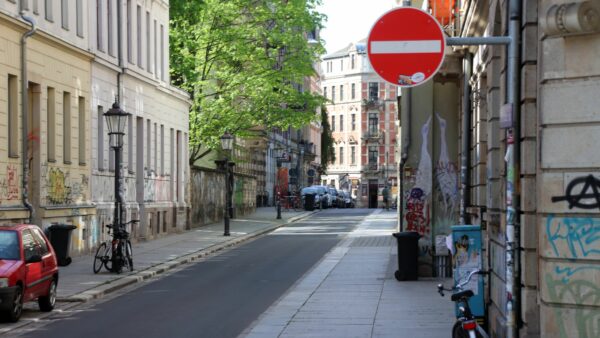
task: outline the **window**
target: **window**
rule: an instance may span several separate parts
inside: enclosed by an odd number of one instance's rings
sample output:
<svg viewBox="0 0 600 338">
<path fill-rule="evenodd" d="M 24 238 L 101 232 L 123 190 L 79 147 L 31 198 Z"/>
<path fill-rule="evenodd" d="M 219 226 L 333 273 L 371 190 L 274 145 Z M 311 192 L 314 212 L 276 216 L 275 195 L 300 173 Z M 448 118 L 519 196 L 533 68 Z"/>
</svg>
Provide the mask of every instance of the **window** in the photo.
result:
<svg viewBox="0 0 600 338">
<path fill-rule="evenodd" d="M 369 113 L 368 126 L 368 130 L 369 134 L 375 134 L 377 133 L 379 128 L 378 127 L 379 121 L 378 123 L 378 118 L 376 113 L 371 113 L 370 115 Z"/>
<path fill-rule="evenodd" d="M 20 260 L 20 249 L 18 241 L 18 235 L 16 231 L 10 230 L 0 230 L 0 246 L 4 249 L 0 253 L 0 259 L 5 260 Z"/>
<path fill-rule="evenodd" d="M 154 123 L 154 143 L 153 141 L 154 154 L 153 169 L 156 171 L 158 171 L 158 167 L 157 163 L 158 159 L 158 148 L 157 144 L 158 140 L 158 134 L 157 123 Z"/>
<path fill-rule="evenodd" d="M 8 152 L 9 156 L 14 158 L 18 157 L 18 133 L 19 129 L 18 114 L 19 116 L 18 107 L 18 81 L 17 76 L 8 74 Z"/>
<path fill-rule="evenodd" d="M 36 242 L 39 246 L 40 253 L 43 257 L 44 256 L 49 253 L 48 245 L 45 240 L 41 234 L 39 229 L 35 228 L 30 230 Z"/>
<path fill-rule="evenodd" d="M 151 121 L 148 119 L 146 122 L 146 137 L 147 135 L 146 142 L 147 149 L 146 155 L 146 159 L 145 163 L 146 165 L 146 169 L 149 170 L 151 169 L 151 156 L 152 154 L 151 149 L 152 151 L 151 142 Z"/>
<path fill-rule="evenodd" d="M 128 157 L 129 171 L 133 173 L 134 166 L 133 157 L 134 142 L 133 123 L 133 115 L 129 115 L 128 118 L 128 149 L 127 147 L 128 153 Z"/>
<path fill-rule="evenodd" d="M 339 131 L 344 131 L 344 116 L 342 115 L 340 115 L 340 123 L 339 121 L 340 126 Z"/>
<path fill-rule="evenodd" d="M 29 1 L 27 0 L 20 0 L 21 6 L 23 10 L 29 10 Z M 14 3 L 16 1 L 14 0 L 7 0 Z"/>
<path fill-rule="evenodd" d="M 98 165 L 98 170 L 104 170 L 104 151 L 105 141 L 104 143 L 105 138 L 104 125 L 104 110 L 102 106 L 98 106 L 97 109 L 97 146 L 98 162 L 97 167 Z"/>
<path fill-rule="evenodd" d="M 107 42 L 107 47 L 109 55 L 114 56 L 113 39 L 113 0 L 107 0 Z"/>
<path fill-rule="evenodd" d="M 354 69 L 355 67 L 355 56 L 353 53 L 351 56 L 351 69 Z"/>
<path fill-rule="evenodd" d="M 33 236 L 29 230 L 23 230 L 21 240 L 22 240 L 22 244 L 24 256 L 25 261 L 30 260 L 33 256 L 41 254 L 39 248 L 36 244 L 34 239 Z"/>
<path fill-rule="evenodd" d="M 352 114 L 351 117 L 351 130 L 354 131 L 356 130 L 356 114 Z"/>
<path fill-rule="evenodd" d="M 370 146 L 368 152 L 368 162 L 370 165 L 375 164 L 377 164 L 378 156 L 377 146 Z"/>
<path fill-rule="evenodd" d="M 160 59 L 161 67 L 161 80 L 165 82 L 165 40 L 164 27 L 161 23 L 160 28 L 160 38 L 161 40 L 160 47 L 161 61 Z"/>
<path fill-rule="evenodd" d="M 158 43 L 157 26 L 157 22 L 155 19 L 153 28 L 154 34 L 154 73 L 157 79 L 159 77 L 158 58 L 158 53 L 157 55 L 158 47 Z"/>
<path fill-rule="evenodd" d="M 132 19 L 131 0 L 127 0 L 126 9 L 126 20 L 127 20 L 126 24 L 127 46 L 127 58 L 129 63 L 133 63 L 132 36 Z"/>
<path fill-rule="evenodd" d="M 137 5 L 137 13 L 136 19 L 137 19 L 136 23 L 137 33 L 137 62 L 139 67 L 143 69 L 142 54 L 142 10 L 140 5 Z"/>
<path fill-rule="evenodd" d="M 56 138 L 56 113 L 55 108 L 56 104 L 55 89 L 49 86 L 47 89 L 47 160 L 50 162 L 56 162 L 56 151 L 55 153 L 56 146 L 55 142 Z"/>
<path fill-rule="evenodd" d="M 45 11 L 45 17 L 47 21 L 53 22 L 53 12 L 52 8 L 53 0 L 45 0 L 45 5 L 44 3 Z"/>
<path fill-rule="evenodd" d="M 68 0 L 61 0 L 61 16 L 62 28 L 66 29 L 67 30 L 69 29 L 69 25 L 68 8 Z"/>
<path fill-rule="evenodd" d="M 37 15 L 39 15 L 39 9 L 38 0 L 34 0 L 32 1 L 33 5 L 33 13 Z"/>
<path fill-rule="evenodd" d="M 331 130 L 334 131 L 335 131 L 335 116 L 332 116 L 331 119 Z"/>
<path fill-rule="evenodd" d="M 332 96 L 331 101 L 334 102 L 335 102 L 335 86 L 332 86 L 331 95 Z"/>
<path fill-rule="evenodd" d="M 79 157 L 79 165 L 86 165 L 86 126 L 85 103 L 85 98 L 80 96 L 78 102 L 78 107 L 79 111 L 78 118 L 78 129 L 79 135 L 78 134 Z"/>
<path fill-rule="evenodd" d="M 379 86 L 377 82 L 369 82 L 369 93 L 368 100 L 370 101 L 374 101 L 378 100 L 378 96 Z"/>
<path fill-rule="evenodd" d="M 97 32 L 96 31 L 97 43 L 97 49 L 100 51 L 104 51 L 103 40 L 103 4 L 103 0 L 97 0 L 96 24 Z"/>
<path fill-rule="evenodd" d="M 151 67 L 152 67 L 151 58 L 151 35 L 150 22 L 151 24 L 150 17 L 150 13 L 148 10 L 146 13 L 146 58 L 147 56 L 146 64 L 148 72 L 152 72 Z"/>
<path fill-rule="evenodd" d="M 343 71 L 343 59 L 341 59 L 340 62 L 340 71 Z"/>
<path fill-rule="evenodd" d="M 327 97 L 327 87 L 324 87 L 323 90 L 323 94 L 326 99 Z"/>
<path fill-rule="evenodd" d="M 84 16 L 83 15 L 83 5 L 82 0 L 77 0 L 76 3 L 76 32 L 77 36 L 82 37 L 84 36 L 83 25 Z"/>
<path fill-rule="evenodd" d="M 63 161 L 66 165 L 71 163 L 71 98 L 70 93 L 65 91 L 63 94 Z"/>
<path fill-rule="evenodd" d="M 356 157 L 355 146 L 351 146 L 351 164 L 354 165 L 356 164 Z"/>
<path fill-rule="evenodd" d="M 341 147 L 339 149 L 339 156 L 340 156 L 339 160 L 339 164 L 344 164 L 344 149 L 345 148 Z"/>
<path fill-rule="evenodd" d="M 160 130 L 161 140 L 160 144 L 161 150 L 160 152 L 161 156 L 160 167 L 160 171 L 161 175 L 165 175 L 165 138 L 164 125 L 161 124 Z"/>
<path fill-rule="evenodd" d="M 355 84 L 351 84 L 351 99 L 355 99 Z"/>
<path fill-rule="evenodd" d="M 340 85 L 340 101 L 343 101 L 344 99 L 344 86 L 342 85 Z"/>
</svg>

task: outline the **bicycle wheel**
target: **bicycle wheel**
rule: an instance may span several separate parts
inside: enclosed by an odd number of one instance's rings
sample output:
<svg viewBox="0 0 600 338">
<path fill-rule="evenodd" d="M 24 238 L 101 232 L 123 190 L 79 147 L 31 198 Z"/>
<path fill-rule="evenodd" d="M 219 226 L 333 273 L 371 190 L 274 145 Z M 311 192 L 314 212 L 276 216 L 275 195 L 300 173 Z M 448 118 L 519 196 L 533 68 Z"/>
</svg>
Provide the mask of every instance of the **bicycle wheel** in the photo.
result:
<svg viewBox="0 0 600 338">
<path fill-rule="evenodd" d="M 134 270 L 133 264 L 132 253 L 132 246 L 130 241 L 128 240 L 126 241 L 125 250 L 125 257 L 129 267 L 129 270 L 132 271 Z"/>
<path fill-rule="evenodd" d="M 95 255 L 94 259 L 93 268 L 94 273 L 98 273 L 101 269 L 104 263 L 106 248 L 106 243 L 103 242 L 98 248 Z"/>
</svg>

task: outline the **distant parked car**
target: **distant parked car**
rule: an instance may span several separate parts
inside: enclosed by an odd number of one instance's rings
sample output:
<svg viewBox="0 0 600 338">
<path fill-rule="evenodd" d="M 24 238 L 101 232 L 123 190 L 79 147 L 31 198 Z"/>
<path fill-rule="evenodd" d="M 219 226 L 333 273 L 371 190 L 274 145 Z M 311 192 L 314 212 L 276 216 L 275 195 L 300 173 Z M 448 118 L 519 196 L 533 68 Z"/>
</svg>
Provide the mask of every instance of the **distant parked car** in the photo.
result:
<svg viewBox="0 0 600 338">
<path fill-rule="evenodd" d="M 335 207 L 339 208 L 342 207 L 343 201 L 336 188 L 332 187 L 328 187 L 328 191 L 332 201 L 332 206 Z"/>
<path fill-rule="evenodd" d="M 57 258 L 53 248 L 43 232 L 35 225 L 20 224 L 18 225 L 0 225 L 0 310 L 3 317 L 12 322 L 18 321 L 22 313 L 23 303 L 37 300 L 41 311 L 52 311 L 55 305 L 58 276 Z"/>
<path fill-rule="evenodd" d="M 320 201 L 322 209 L 323 208 L 327 208 L 332 207 L 332 200 L 327 187 L 326 186 L 318 185 L 311 186 L 315 188 L 316 188 L 320 197 Z"/>
<path fill-rule="evenodd" d="M 341 191 L 342 196 L 343 198 L 344 204 L 346 208 L 354 208 L 355 206 L 355 204 L 350 192 L 346 191 Z"/>
</svg>

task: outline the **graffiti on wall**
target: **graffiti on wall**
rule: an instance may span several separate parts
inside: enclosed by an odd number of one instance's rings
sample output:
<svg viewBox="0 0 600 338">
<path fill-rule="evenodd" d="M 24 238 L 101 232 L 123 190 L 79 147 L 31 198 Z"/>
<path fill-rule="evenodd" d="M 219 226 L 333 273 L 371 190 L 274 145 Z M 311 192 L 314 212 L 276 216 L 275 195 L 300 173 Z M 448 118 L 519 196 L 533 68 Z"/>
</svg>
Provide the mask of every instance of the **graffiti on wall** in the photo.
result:
<svg viewBox="0 0 600 338">
<path fill-rule="evenodd" d="M 551 199 L 553 203 L 564 201 L 568 201 L 568 208 L 572 209 L 575 207 L 583 209 L 600 209 L 600 180 L 592 175 L 587 175 L 589 176 L 574 178 L 567 186 L 564 196 L 556 196 Z M 575 189 L 580 187 L 580 189 Z"/>
<path fill-rule="evenodd" d="M 153 172 L 149 172 L 148 177 L 144 179 L 144 202 L 161 201 L 169 201 L 170 197 L 170 185 L 169 176 L 157 175 Z"/>
<path fill-rule="evenodd" d="M 46 196 L 48 204 L 59 205 L 69 204 L 82 201 L 87 200 L 87 193 L 89 185 L 89 177 L 84 174 L 80 174 L 79 177 L 72 177 L 69 171 L 64 171 L 60 168 L 49 168 L 47 164 L 42 165 L 42 181 L 46 181 Z"/>
<path fill-rule="evenodd" d="M 451 225 L 456 224 L 456 214 L 459 194 L 458 187 L 458 172 L 456 162 L 451 161 L 449 157 L 448 143 L 446 137 L 446 127 L 447 123 L 445 119 L 441 117 L 439 113 L 436 114 L 440 129 L 440 154 L 435 166 L 435 173 L 438 201 L 443 207 L 438 210 L 436 217 L 436 227 L 437 233 L 448 233 Z"/>
<path fill-rule="evenodd" d="M 430 235 L 430 223 L 429 208 L 427 204 L 426 196 L 421 188 L 412 188 L 406 203 L 406 213 L 405 218 L 407 223 L 406 227 L 407 231 L 415 231 L 422 235 Z"/>
<path fill-rule="evenodd" d="M 556 257 L 574 259 L 593 256 L 600 257 L 600 218 L 574 217 L 556 217 L 551 215 L 547 217 L 546 228 L 546 233 L 548 241 Z"/>
<path fill-rule="evenodd" d="M 16 166 L 9 164 L 6 170 L 6 177 L 0 181 L 0 200 L 2 199 L 9 200 L 13 200 L 18 199 L 19 193 L 19 189 L 18 174 Z"/>
<path fill-rule="evenodd" d="M 567 309 L 560 307 L 555 308 L 555 312 L 558 319 L 557 323 L 561 337 L 577 337 L 584 338 L 600 336 L 600 328 L 597 324 L 600 319 L 600 287 L 595 280 L 594 276 L 600 275 L 600 265 L 583 261 L 581 259 L 596 259 L 600 257 L 600 219 L 587 217 L 557 217 L 549 215 L 546 222 L 546 236 L 551 251 L 556 258 L 568 259 L 569 262 L 548 264 L 552 267 L 545 274 L 545 280 L 548 294 L 550 301 L 556 303 L 578 305 Z"/>
</svg>

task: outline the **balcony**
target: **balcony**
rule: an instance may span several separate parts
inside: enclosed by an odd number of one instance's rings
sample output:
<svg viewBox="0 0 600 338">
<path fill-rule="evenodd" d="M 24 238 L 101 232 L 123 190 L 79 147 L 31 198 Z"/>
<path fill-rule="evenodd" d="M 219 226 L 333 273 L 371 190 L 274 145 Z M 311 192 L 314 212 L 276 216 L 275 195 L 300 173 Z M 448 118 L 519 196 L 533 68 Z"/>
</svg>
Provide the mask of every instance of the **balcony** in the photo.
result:
<svg viewBox="0 0 600 338">
<path fill-rule="evenodd" d="M 368 163 L 367 165 L 363 165 L 361 169 L 361 172 L 368 175 L 369 174 L 375 174 L 379 172 L 379 167 L 378 163 Z"/>
<path fill-rule="evenodd" d="M 362 104 L 362 106 L 366 108 L 367 109 L 374 109 L 383 108 L 384 104 L 383 100 L 381 100 L 378 98 L 376 99 L 372 99 L 366 100 L 368 99 L 363 99 Z"/>
<path fill-rule="evenodd" d="M 362 138 L 364 141 L 371 142 L 379 142 L 383 137 L 383 132 L 378 130 L 371 130 L 363 132 Z"/>
</svg>

